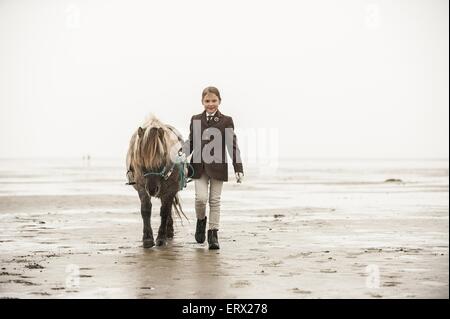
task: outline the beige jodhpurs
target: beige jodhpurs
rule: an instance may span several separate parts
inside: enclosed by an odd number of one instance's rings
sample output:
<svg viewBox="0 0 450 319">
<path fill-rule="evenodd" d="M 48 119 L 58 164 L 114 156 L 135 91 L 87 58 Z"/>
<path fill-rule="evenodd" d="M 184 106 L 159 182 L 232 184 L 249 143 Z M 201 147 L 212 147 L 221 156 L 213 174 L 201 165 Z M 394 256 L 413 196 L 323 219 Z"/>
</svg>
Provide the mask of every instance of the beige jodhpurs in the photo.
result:
<svg viewBox="0 0 450 319">
<path fill-rule="evenodd" d="M 211 178 L 204 172 L 200 179 L 195 179 L 195 203 L 196 217 L 199 219 L 204 219 L 206 215 L 206 205 L 209 199 L 209 205 L 210 209 L 209 216 L 209 229 L 219 229 L 220 213 L 220 206 L 221 194 L 223 185 L 223 181 L 218 180 Z M 208 185 L 209 187 L 209 197 L 208 194 Z"/>
</svg>

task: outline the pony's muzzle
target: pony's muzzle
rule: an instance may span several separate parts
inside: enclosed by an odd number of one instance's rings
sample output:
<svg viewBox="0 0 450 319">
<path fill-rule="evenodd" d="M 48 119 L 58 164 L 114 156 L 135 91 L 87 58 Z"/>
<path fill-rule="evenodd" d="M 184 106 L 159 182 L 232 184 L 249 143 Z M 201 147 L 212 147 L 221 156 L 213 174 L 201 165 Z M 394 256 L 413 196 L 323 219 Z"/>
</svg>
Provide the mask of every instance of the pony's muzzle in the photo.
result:
<svg viewBox="0 0 450 319">
<path fill-rule="evenodd" d="M 149 188 L 147 188 L 147 191 L 149 195 L 154 197 L 158 195 L 160 190 L 160 186 L 156 185 L 156 186 Z"/>
</svg>

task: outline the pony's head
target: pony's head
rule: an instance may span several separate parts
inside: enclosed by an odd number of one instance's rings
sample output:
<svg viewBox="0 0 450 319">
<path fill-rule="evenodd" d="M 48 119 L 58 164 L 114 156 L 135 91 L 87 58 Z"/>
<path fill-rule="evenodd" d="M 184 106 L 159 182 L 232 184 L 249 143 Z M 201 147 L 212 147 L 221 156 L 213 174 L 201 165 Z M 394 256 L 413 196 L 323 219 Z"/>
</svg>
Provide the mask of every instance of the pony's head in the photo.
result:
<svg viewBox="0 0 450 319">
<path fill-rule="evenodd" d="M 147 127 L 145 128 L 139 127 L 136 141 L 135 150 L 136 153 L 134 157 L 139 167 L 141 167 L 143 175 L 145 176 L 145 188 L 147 193 L 151 196 L 158 196 L 161 189 L 161 184 L 163 179 L 163 175 L 170 158 L 168 150 L 169 149 L 167 136 L 163 127 Z"/>
</svg>

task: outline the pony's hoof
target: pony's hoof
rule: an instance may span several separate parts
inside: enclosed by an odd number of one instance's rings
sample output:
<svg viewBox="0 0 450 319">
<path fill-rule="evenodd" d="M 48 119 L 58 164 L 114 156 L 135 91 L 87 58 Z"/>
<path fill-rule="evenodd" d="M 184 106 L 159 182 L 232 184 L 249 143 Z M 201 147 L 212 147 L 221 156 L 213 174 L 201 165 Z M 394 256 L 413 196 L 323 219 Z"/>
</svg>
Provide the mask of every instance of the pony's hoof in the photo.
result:
<svg viewBox="0 0 450 319">
<path fill-rule="evenodd" d="M 153 239 L 146 239 L 144 240 L 143 241 L 143 247 L 146 248 L 150 248 L 156 245 L 155 244 L 155 243 Z"/>
<path fill-rule="evenodd" d="M 156 246 L 165 246 L 167 243 L 168 242 L 164 239 L 157 239 L 156 242 Z"/>
<path fill-rule="evenodd" d="M 174 238 L 174 234 L 172 233 L 170 234 L 168 234 L 167 237 L 169 239 L 173 239 Z"/>
</svg>

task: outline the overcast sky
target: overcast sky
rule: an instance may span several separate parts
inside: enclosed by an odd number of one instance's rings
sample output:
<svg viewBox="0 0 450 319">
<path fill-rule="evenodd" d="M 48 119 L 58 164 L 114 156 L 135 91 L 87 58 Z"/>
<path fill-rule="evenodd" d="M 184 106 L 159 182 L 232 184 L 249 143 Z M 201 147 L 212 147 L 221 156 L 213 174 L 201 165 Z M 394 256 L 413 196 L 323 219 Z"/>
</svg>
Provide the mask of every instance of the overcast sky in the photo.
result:
<svg viewBox="0 0 450 319">
<path fill-rule="evenodd" d="M 150 112 L 186 133 L 192 115 L 202 112 L 201 91 L 205 86 L 214 85 L 221 90 L 223 100 L 219 110 L 233 117 L 243 153 L 253 148 L 255 133 L 260 153 L 263 149 L 280 157 L 333 158 L 449 158 L 449 9 L 447 0 L 325 1 L 270 1 L 214 0 L 128 1 L 0 0 L 0 157 L 65 157 L 80 156 L 125 157 L 130 135 Z"/>
</svg>

